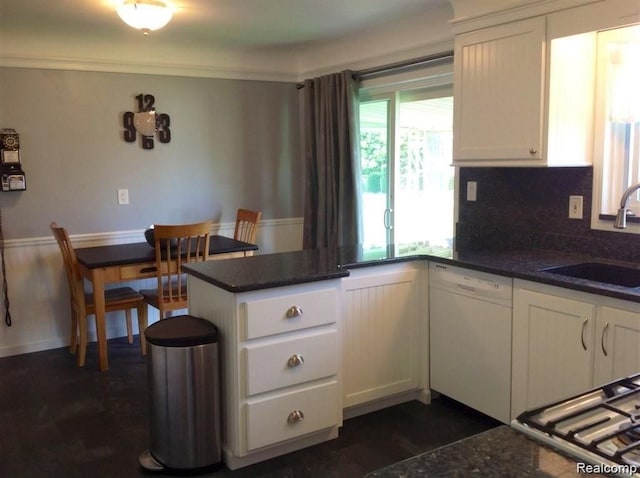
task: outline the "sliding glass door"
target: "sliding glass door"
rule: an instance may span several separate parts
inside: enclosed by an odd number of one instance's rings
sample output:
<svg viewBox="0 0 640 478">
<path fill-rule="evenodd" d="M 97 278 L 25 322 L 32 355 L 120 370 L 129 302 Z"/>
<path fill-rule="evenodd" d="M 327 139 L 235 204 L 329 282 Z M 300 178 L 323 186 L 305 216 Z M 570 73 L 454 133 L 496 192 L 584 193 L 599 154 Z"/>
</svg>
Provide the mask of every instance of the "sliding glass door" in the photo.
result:
<svg viewBox="0 0 640 478">
<path fill-rule="evenodd" d="M 386 246 L 394 242 L 392 218 L 392 187 L 393 181 L 390 175 L 393 171 L 390 167 L 392 155 L 394 138 L 392 134 L 394 114 L 393 108 L 396 103 L 389 98 L 379 98 L 373 101 L 361 102 L 360 107 L 360 142 L 361 180 L 362 200 L 360 200 L 363 226 L 363 242 L 365 251 L 374 255 L 382 256 L 386 255 Z"/>
<path fill-rule="evenodd" d="M 394 245 L 396 254 L 425 253 L 447 255 L 451 253 L 453 237 L 454 189 L 454 169 L 452 165 L 452 123 L 453 101 L 451 88 L 447 86 L 406 91 L 397 91 L 390 95 L 361 99 L 360 116 L 362 189 L 362 209 L 365 256 L 372 258 L 387 255 L 387 248 Z"/>
</svg>

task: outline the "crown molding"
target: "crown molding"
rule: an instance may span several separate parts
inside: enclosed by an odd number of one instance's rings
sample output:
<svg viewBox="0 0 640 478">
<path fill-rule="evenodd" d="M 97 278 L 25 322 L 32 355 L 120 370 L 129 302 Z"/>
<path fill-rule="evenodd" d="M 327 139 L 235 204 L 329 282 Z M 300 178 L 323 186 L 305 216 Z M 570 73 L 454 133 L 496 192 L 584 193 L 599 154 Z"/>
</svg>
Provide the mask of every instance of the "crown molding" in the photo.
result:
<svg viewBox="0 0 640 478">
<path fill-rule="evenodd" d="M 263 69 L 234 67 L 224 67 L 212 65 L 192 65 L 172 63 L 149 63 L 120 61 L 116 62 L 90 59 L 84 59 L 57 57 L 22 56 L 2 55 L 0 59 L 0 67 L 64 70 L 140 74 L 227 79 L 255 80 L 285 82 L 297 82 L 297 75 L 293 72 L 287 72 Z"/>
<path fill-rule="evenodd" d="M 557 11 L 573 8 L 579 6 L 595 3 L 599 3 L 607 0 L 541 0 L 520 5 L 516 5 L 491 11 L 454 18 L 450 22 L 451 28 L 454 35 L 502 24 L 532 17 L 545 15 Z M 454 5 L 456 0 L 451 0 Z"/>
</svg>

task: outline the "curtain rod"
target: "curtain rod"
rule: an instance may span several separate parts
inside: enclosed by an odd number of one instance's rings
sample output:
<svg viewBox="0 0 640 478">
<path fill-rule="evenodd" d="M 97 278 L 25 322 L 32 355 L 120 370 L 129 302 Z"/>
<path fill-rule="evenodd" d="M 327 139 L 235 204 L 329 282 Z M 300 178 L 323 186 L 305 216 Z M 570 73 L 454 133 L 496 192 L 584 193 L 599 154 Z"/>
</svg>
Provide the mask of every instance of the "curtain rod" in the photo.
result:
<svg viewBox="0 0 640 478">
<path fill-rule="evenodd" d="M 385 65 L 374 67 L 353 72 L 353 78 L 364 79 L 373 76 L 388 73 L 406 68 L 420 66 L 435 62 L 441 61 L 446 59 L 453 58 L 454 54 L 453 50 L 449 50 L 441 53 L 401 61 Z M 300 82 L 296 84 L 296 88 L 299 89 L 304 88 L 304 83 Z"/>
</svg>

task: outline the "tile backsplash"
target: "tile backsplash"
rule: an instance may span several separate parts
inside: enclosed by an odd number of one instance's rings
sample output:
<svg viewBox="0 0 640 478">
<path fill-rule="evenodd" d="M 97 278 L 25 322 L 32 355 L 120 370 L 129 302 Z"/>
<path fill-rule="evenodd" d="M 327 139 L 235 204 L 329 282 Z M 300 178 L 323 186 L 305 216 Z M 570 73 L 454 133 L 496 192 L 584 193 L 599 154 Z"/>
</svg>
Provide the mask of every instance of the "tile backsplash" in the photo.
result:
<svg viewBox="0 0 640 478">
<path fill-rule="evenodd" d="M 456 247 L 458 251 L 490 249 L 539 249 L 586 254 L 611 259 L 640 262 L 640 236 L 626 233 L 592 230 L 590 226 L 593 169 L 589 167 L 575 168 L 460 168 L 459 220 L 456 226 Z M 583 219 L 568 219 L 570 195 L 583 196 Z M 466 201 L 467 181 L 477 181 L 477 201 Z"/>
</svg>

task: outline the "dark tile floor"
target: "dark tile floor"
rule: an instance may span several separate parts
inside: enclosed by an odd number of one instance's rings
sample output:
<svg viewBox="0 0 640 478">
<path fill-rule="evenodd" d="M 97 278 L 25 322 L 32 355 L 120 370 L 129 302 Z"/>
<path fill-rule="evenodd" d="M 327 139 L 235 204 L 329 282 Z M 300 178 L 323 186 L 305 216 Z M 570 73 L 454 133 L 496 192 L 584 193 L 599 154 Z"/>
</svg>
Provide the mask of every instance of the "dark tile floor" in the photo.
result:
<svg viewBox="0 0 640 478">
<path fill-rule="evenodd" d="M 138 343 L 129 346 L 123 338 L 109 341 L 110 371 L 103 373 L 98 372 L 96 343 L 89 344 L 86 367 L 75 367 L 75 356 L 69 354 L 68 349 L 58 349 L 0 359 L 0 476 L 23 477 L 131 477 L 152 475 L 138 467 L 138 455 L 149 446 L 148 435 L 146 361 L 140 356 Z M 223 466 L 208 471 L 205 475 L 223 478 L 252 477 L 360 477 L 369 472 L 420 453 L 480 432 L 497 425 L 495 421 L 445 398 L 437 398 L 428 407 L 418 402 L 411 402 L 345 421 L 337 439 L 232 472 Z M 169 472 L 158 476 L 172 476 Z"/>
</svg>

